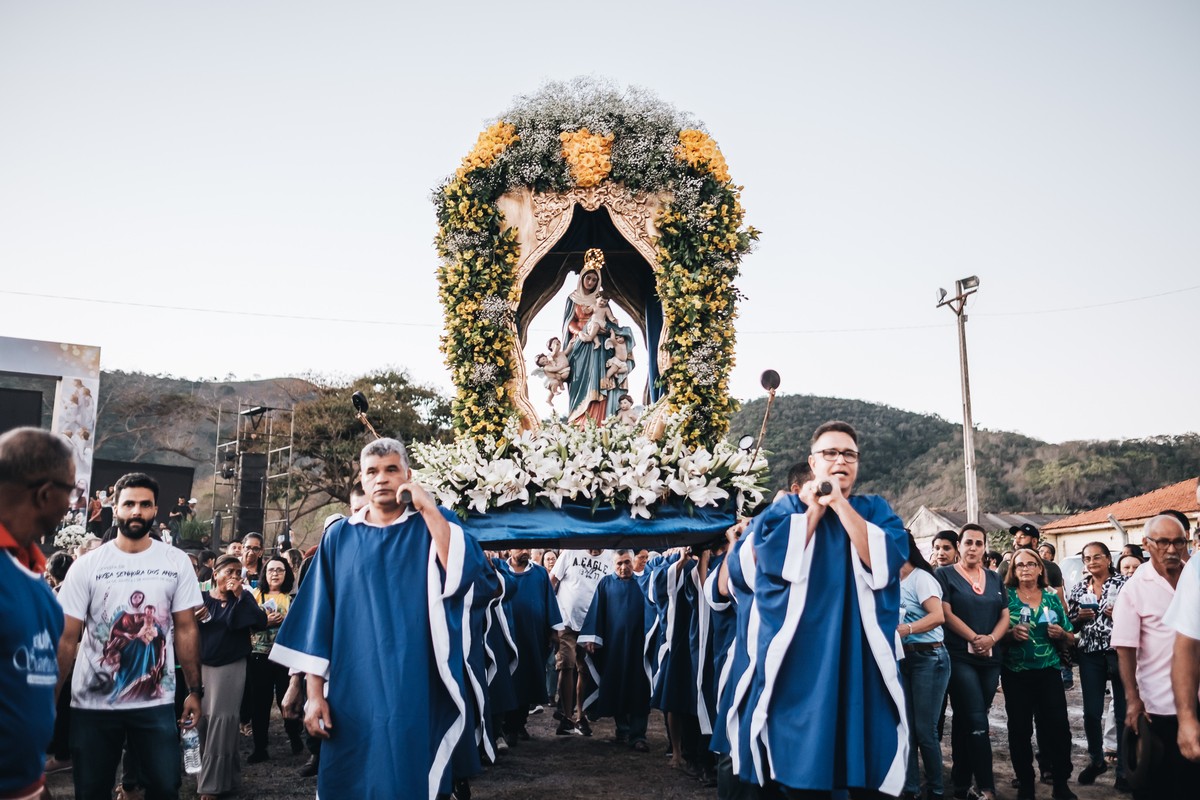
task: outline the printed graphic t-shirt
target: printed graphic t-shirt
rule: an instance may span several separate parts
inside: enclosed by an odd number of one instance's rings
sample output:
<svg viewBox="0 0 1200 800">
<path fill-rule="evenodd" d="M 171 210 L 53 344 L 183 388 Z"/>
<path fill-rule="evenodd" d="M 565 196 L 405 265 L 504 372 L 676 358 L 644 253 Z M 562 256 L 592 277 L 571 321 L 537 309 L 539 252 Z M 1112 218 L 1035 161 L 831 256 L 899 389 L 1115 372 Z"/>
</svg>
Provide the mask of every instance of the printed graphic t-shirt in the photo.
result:
<svg viewBox="0 0 1200 800">
<path fill-rule="evenodd" d="M 564 550 L 558 557 L 551 575 L 560 582 L 557 591 L 557 598 L 562 618 L 567 628 L 576 631 L 581 630 L 600 580 L 613 572 L 612 560 L 613 556 L 612 550 L 604 550 L 598 555 L 592 555 L 586 550 Z"/>
<path fill-rule="evenodd" d="M 156 541 L 141 553 L 124 553 L 112 541 L 85 555 L 70 569 L 58 596 L 64 613 L 85 623 L 72 683 L 72 707 L 96 710 L 126 710 L 174 703 L 175 678 L 172 613 L 202 605 L 202 596 L 190 561 L 183 551 Z"/>
</svg>

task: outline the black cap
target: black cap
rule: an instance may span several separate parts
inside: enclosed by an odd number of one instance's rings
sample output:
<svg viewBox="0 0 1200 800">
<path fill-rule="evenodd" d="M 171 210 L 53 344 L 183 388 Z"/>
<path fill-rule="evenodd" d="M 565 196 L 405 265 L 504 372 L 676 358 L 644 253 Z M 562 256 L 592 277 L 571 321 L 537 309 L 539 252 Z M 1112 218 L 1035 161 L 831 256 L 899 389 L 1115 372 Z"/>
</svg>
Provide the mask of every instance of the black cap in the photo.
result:
<svg viewBox="0 0 1200 800">
<path fill-rule="evenodd" d="M 1010 527 L 1009 532 L 1014 536 L 1020 533 L 1036 538 L 1040 538 L 1040 533 L 1037 527 L 1029 523 L 1026 523 L 1019 526 L 1014 526 Z"/>
</svg>

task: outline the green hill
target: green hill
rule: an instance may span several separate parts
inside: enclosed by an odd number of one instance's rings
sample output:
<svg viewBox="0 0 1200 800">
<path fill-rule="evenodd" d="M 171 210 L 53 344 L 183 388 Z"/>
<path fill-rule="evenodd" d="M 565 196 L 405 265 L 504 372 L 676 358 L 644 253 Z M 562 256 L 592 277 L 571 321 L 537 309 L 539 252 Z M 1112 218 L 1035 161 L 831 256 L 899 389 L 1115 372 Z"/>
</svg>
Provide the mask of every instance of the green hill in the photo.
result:
<svg viewBox="0 0 1200 800">
<path fill-rule="evenodd" d="M 1068 442 L 1055 445 L 1010 432 L 976 430 L 976 461 L 981 509 L 992 511 L 1068 512 L 1096 507 L 1200 474 L 1200 435 L 1163 436 L 1137 440 Z M 859 480 L 861 491 L 885 495 L 905 518 L 922 505 L 964 508 L 962 426 L 937 417 L 856 400 L 800 395 L 780 395 L 776 398 L 763 447 L 770 455 L 772 483 L 782 488 L 789 465 L 808 456 L 811 432 L 824 421 L 841 418 L 858 429 L 863 457 Z M 730 439 L 759 432 L 765 407 L 765 397 L 745 404 L 731 422 Z"/>
</svg>

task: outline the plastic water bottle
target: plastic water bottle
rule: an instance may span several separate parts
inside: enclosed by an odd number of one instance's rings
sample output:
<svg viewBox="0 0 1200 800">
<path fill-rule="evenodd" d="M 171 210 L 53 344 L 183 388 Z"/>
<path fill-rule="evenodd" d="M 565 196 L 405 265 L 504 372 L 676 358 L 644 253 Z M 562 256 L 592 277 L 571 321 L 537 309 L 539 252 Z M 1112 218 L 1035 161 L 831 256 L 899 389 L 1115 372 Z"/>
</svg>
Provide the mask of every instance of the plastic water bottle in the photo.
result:
<svg viewBox="0 0 1200 800">
<path fill-rule="evenodd" d="M 1019 624 L 1028 626 L 1031 623 L 1033 615 L 1033 611 L 1029 605 L 1023 605 L 1019 613 Z"/>
<path fill-rule="evenodd" d="M 190 775 L 199 773 L 201 768 L 200 740 L 198 732 L 194 726 L 183 731 L 181 739 L 183 754 L 183 761 L 185 772 Z"/>
</svg>

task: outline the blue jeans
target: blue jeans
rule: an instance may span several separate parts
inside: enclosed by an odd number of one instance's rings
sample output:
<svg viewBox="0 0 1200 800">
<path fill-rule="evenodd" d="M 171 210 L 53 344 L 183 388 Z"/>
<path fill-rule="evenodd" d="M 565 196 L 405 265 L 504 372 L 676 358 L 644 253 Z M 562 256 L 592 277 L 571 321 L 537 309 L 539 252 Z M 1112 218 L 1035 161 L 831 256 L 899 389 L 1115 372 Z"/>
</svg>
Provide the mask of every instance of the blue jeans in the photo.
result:
<svg viewBox="0 0 1200 800">
<path fill-rule="evenodd" d="M 181 783 L 181 760 L 177 726 L 172 703 L 132 710 L 102 711 L 72 708 L 71 743 L 75 797 L 79 800 L 110 800 L 123 747 L 127 745 L 131 755 L 136 755 L 139 778 L 145 790 L 147 800 L 178 800 Z"/>
<path fill-rule="evenodd" d="M 918 794 L 921 790 L 921 776 L 918 763 L 918 751 L 923 762 L 927 792 L 934 794 L 943 794 L 943 764 L 937 728 L 939 715 L 950 678 L 950 657 L 943 646 L 937 649 L 907 652 L 900 662 L 900 669 L 905 691 L 907 717 L 910 735 L 910 754 L 904 791 Z"/>
<path fill-rule="evenodd" d="M 1116 776 L 1123 776 L 1123 732 L 1126 709 L 1124 688 L 1120 677 L 1116 652 L 1111 650 L 1094 652 L 1079 652 L 1076 661 L 1079 667 L 1083 709 L 1084 728 L 1088 745 L 1088 750 L 1091 763 L 1098 764 L 1104 763 L 1105 756 L 1103 744 L 1103 719 L 1105 690 L 1108 683 L 1112 684 L 1113 707 L 1115 720 L 1118 727 L 1117 746 L 1117 758 Z"/>
<path fill-rule="evenodd" d="M 995 791 L 988 713 L 997 690 L 1001 668 L 999 663 L 988 663 L 960 658 L 952 659 L 949 687 L 950 702 L 953 711 L 952 728 L 952 763 L 951 778 L 955 793 L 965 793 L 970 787 L 973 778 L 980 791 Z"/>
</svg>

